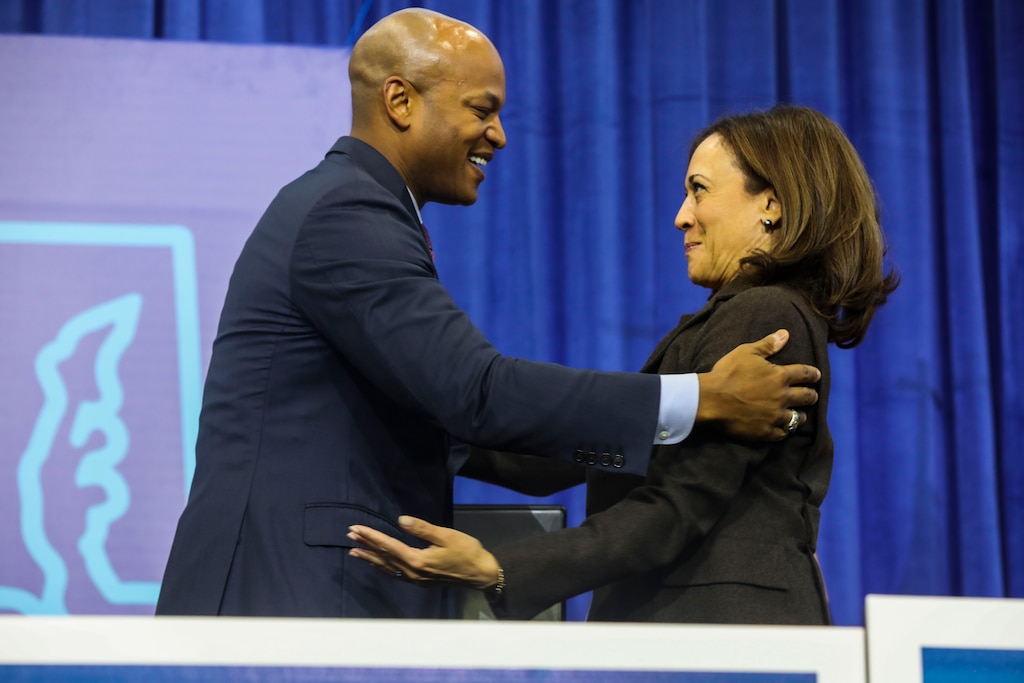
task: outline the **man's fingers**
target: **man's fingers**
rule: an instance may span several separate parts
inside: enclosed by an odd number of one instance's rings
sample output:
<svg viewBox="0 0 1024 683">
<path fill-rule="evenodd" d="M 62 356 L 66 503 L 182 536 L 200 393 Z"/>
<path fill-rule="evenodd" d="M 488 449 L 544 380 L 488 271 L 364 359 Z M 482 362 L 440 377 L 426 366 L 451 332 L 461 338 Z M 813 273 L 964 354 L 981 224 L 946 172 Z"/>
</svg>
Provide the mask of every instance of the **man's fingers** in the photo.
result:
<svg viewBox="0 0 1024 683">
<path fill-rule="evenodd" d="M 821 379 L 821 374 L 819 370 L 813 366 L 801 364 L 780 366 L 786 374 L 786 380 L 788 384 L 794 385 L 815 383 Z"/>
<path fill-rule="evenodd" d="M 817 391 L 809 387 L 799 387 L 795 386 L 788 389 L 786 395 L 786 412 L 785 416 L 788 421 L 789 417 L 788 408 L 799 408 L 813 405 L 817 403 L 818 399 L 818 395 Z"/>
<path fill-rule="evenodd" d="M 782 349 L 788 341 L 789 337 L 788 331 L 781 329 L 777 331 L 749 344 L 754 354 L 766 358 L 776 353 Z"/>
<path fill-rule="evenodd" d="M 767 438 L 771 441 L 781 441 L 795 432 L 809 419 L 806 413 L 787 407 L 773 425 L 770 433 Z M 795 412 L 797 416 L 797 420 L 795 426 L 792 420 Z"/>
<path fill-rule="evenodd" d="M 784 412 L 784 417 L 779 425 L 787 435 L 793 432 L 806 422 L 808 418 L 806 413 L 792 409 L 786 409 Z M 795 412 L 797 417 L 794 427 L 793 416 Z"/>
</svg>

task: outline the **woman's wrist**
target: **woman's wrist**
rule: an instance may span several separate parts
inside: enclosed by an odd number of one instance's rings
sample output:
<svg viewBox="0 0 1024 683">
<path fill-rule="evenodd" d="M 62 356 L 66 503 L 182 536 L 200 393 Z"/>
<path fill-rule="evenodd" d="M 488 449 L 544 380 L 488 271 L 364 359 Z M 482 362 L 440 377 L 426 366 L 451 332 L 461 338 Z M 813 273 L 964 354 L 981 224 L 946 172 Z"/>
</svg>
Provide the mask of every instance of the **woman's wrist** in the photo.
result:
<svg viewBox="0 0 1024 683">
<path fill-rule="evenodd" d="M 497 600 L 503 595 L 506 586 L 503 568 L 499 565 L 497 569 L 497 579 L 494 585 L 488 588 L 487 591 L 488 598 L 492 600 Z"/>
<path fill-rule="evenodd" d="M 489 594 L 496 594 L 500 595 L 504 590 L 505 586 L 505 581 L 504 572 L 494 555 L 486 551 L 478 567 L 480 579 L 476 584 L 477 588 Z"/>
</svg>

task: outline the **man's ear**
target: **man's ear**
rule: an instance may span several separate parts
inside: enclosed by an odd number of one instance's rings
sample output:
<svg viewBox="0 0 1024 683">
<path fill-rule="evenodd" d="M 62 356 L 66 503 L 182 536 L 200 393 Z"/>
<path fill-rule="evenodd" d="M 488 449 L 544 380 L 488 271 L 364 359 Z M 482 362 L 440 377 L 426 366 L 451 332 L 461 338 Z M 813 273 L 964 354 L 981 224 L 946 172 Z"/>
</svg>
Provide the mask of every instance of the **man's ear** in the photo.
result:
<svg viewBox="0 0 1024 683">
<path fill-rule="evenodd" d="M 407 81 L 399 76 L 392 76 L 387 79 L 383 86 L 384 105 L 389 118 L 396 127 L 404 131 L 409 127 L 413 108 L 413 102 L 416 97 L 413 86 Z"/>
</svg>

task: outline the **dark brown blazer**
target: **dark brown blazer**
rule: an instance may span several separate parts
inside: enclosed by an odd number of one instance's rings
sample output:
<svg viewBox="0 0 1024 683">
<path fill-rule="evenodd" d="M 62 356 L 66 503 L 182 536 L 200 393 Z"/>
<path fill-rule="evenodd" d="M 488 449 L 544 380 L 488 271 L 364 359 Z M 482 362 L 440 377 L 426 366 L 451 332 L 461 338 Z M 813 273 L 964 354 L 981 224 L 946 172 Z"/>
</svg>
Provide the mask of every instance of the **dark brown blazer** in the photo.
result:
<svg viewBox="0 0 1024 683">
<path fill-rule="evenodd" d="M 504 618 L 528 618 L 558 600 L 594 589 L 590 620 L 716 623 L 830 624 L 827 597 L 815 556 L 820 504 L 826 495 L 832 468 L 833 446 L 826 420 L 830 381 L 826 322 L 812 311 L 800 294 L 784 286 L 755 286 L 737 280 L 715 294 L 699 312 L 683 317 L 677 327 L 660 342 L 643 370 L 661 373 L 704 372 L 736 345 L 758 339 L 782 327 L 790 331 L 790 343 L 772 359 L 779 364 L 808 363 L 822 370 L 818 404 L 808 412 L 808 421 L 783 441 L 771 444 L 730 441 L 712 427 L 698 426 L 682 444 L 656 447 L 647 478 L 588 475 L 588 517 L 581 526 L 538 536 L 493 550 L 504 570 L 507 584 L 495 611 Z"/>
</svg>

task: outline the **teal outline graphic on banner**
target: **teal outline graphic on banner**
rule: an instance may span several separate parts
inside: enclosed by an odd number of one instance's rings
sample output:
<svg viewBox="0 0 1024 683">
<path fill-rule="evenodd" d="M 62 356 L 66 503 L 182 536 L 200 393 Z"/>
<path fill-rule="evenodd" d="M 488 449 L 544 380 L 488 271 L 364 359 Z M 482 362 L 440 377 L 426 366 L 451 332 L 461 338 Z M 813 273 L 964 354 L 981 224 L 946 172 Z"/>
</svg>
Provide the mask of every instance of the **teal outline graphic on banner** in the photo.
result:
<svg viewBox="0 0 1024 683">
<path fill-rule="evenodd" d="M 143 304 L 141 294 L 130 292 L 77 313 L 63 324 L 52 341 L 42 347 L 35 359 L 35 372 L 45 399 L 26 448 L 18 464 L 18 488 L 21 499 L 21 532 L 27 551 L 42 571 L 44 582 L 40 596 L 18 588 L 0 585 L 0 607 L 28 614 L 67 614 L 65 596 L 68 584 L 68 566 L 46 536 L 42 470 L 50 454 L 60 425 L 69 411 L 67 390 L 58 366 L 73 355 L 80 341 L 91 333 L 110 327 L 97 352 L 93 371 L 100 397 L 94 401 L 84 401 L 75 408 L 68 438 L 72 446 L 84 447 L 93 433 L 103 434 L 103 445 L 85 454 L 75 472 L 76 486 L 101 488 L 106 498 L 86 511 L 85 529 L 77 544 L 91 581 L 110 604 L 156 604 L 159 582 L 120 580 L 105 547 L 110 527 L 129 510 L 130 489 L 117 467 L 129 451 L 130 435 L 119 414 L 124 400 L 118 368 L 122 356 L 133 341 Z M 182 226 L 134 226 L 89 224 L 0 222 L 0 243 L 170 248 L 172 255 L 182 429 L 184 488 L 187 495 L 194 470 L 194 452 L 201 390 L 197 291 L 193 240 L 190 232 Z"/>
</svg>

